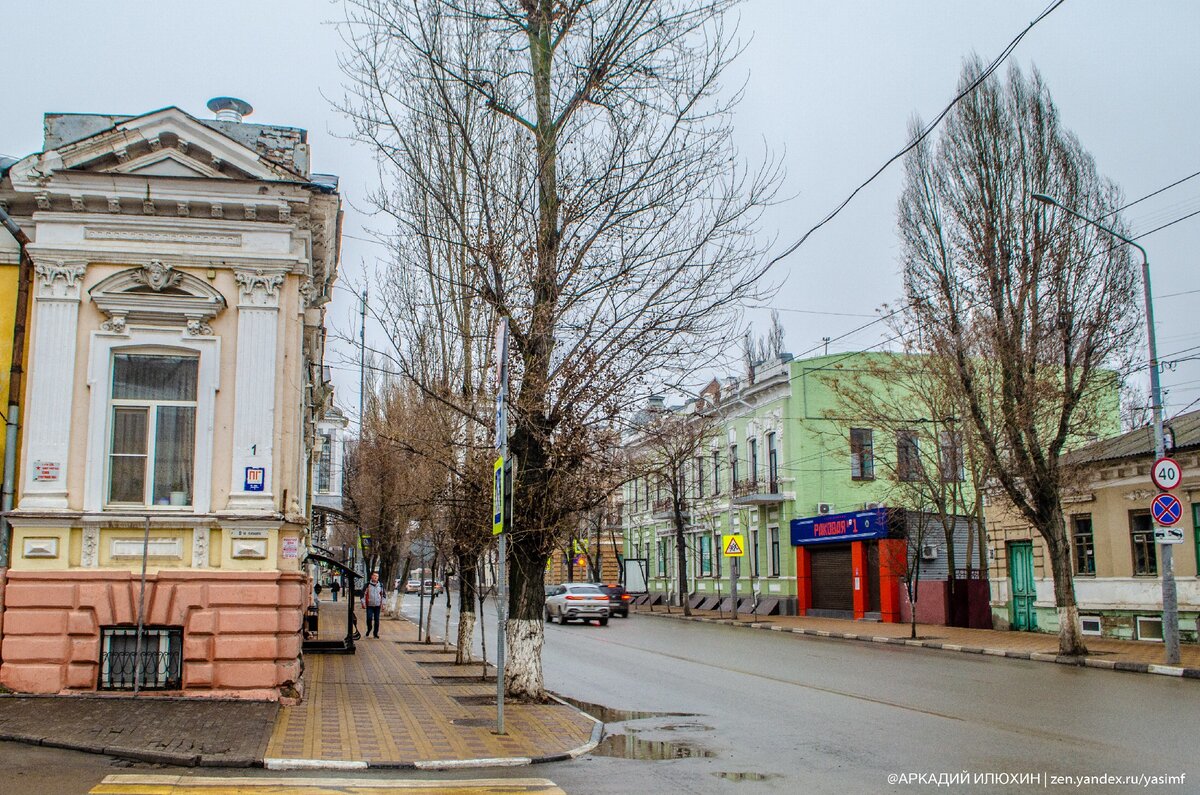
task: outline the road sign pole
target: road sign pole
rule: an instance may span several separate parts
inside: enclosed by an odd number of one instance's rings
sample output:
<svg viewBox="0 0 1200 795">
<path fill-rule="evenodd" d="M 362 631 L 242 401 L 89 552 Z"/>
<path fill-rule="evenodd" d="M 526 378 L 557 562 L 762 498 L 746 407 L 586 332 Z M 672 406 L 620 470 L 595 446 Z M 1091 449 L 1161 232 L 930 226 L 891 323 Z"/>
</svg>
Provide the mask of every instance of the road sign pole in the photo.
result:
<svg viewBox="0 0 1200 795">
<path fill-rule="evenodd" d="M 733 600 L 733 620 L 738 621 L 738 570 L 742 565 L 742 558 L 738 557 L 730 557 L 730 596 Z"/>
<path fill-rule="evenodd" d="M 505 671 L 507 608 L 507 536 L 511 529 L 506 520 L 511 513 L 504 504 L 505 488 L 511 469 L 505 466 L 508 462 L 508 451 L 506 407 L 508 384 L 507 349 L 508 337 L 508 318 L 501 318 L 496 334 L 495 346 L 497 386 L 496 429 L 495 441 L 501 458 L 501 531 L 499 535 L 497 577 L 497 711 L 496 734 L 505 735 L 504 718 Z"/>
</svg>

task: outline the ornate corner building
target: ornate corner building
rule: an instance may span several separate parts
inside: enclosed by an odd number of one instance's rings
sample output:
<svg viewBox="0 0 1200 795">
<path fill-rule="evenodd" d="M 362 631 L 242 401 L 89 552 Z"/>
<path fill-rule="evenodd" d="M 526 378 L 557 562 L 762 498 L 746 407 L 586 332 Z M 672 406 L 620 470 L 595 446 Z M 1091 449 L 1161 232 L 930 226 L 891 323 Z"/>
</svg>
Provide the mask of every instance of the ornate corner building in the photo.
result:
<svg viewBox="0 0 1200 795">
<path fill-rule="evenodd" d="M 336 177 L 311 174 L 305 130 L 247 123 L 228 109 L 205 121 L 172 107 L 137 116 L 54 114 L 46 116 L 44 149 L 0 171 L 0 201 L 32 241 L 25 249 L 33 264 L 23 416 L 10 566 L 5 579 L 1 684 L 22 693 L 134 689 L 273 699 L 300 679 L 301 623 L 309 592 L 301 563 L 308 540 L 312 456 L 317 422 L 331 393 L 323 374 L 324 314 L 337 271 L 341 212 Z M 16 262 L 17 243 L 0 230 L 0 262 Z"/>
</svg>

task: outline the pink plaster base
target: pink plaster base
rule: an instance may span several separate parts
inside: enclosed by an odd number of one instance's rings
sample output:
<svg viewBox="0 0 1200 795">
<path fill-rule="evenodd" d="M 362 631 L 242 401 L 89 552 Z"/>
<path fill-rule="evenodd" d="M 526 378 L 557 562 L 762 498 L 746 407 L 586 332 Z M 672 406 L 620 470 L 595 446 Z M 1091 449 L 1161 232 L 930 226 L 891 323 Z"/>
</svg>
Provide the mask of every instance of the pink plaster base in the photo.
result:
<svg viewBox="0 0 1200 795">
<path fill-rule="evenodd" d="M 304 575 L 294 572 L 232 572 L 166 571 L 147 577 L 145 626 L 183 626 L 183 695 L 278 700 L 281 688 L 300 681 L 301 626 L 306 592 Z M 14 691 L 32 693 L 67 693 L 98 689 L 101 626 L 136 626 L 140 580 L 132 572 L 94 571 L 8 572 L 3 595 L 5 609 L 0 657 L 0 683 Z"/>
</svg>

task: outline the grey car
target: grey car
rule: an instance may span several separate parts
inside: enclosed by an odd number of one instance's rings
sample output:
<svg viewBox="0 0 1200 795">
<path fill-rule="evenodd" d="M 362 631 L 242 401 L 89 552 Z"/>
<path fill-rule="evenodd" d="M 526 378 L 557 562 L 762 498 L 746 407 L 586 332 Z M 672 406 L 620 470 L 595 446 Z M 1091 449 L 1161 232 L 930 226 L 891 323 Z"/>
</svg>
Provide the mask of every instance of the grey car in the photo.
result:
<svg viewBox="0 0 1200 795">
<path fill-rule="evenodd" d="M 554 587 L 546 598 L 545 609 L 545 619 L 548 624 L 556 619 L 561 625 L 576 619 L 584 621 L 595 620 L 602 626 L 607 626 L 610 613 L 610 602 L 608 594 L 593 584 L 573 583 L 565 583 Z"/>
</svg>

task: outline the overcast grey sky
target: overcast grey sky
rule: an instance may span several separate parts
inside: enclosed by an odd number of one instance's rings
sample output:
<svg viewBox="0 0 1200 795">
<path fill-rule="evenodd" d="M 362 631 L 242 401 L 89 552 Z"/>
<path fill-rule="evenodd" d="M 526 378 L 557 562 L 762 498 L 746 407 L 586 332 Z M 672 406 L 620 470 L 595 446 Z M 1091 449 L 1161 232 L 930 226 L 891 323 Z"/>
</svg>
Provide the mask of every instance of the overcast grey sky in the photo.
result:
<svg viewBox="0 0 1200 795">
<path fill-rule="evenodd" d="M 340 138 L 349 128 L 324 98 L 339 95 L 342 78 L 337 66 L 339 1 L 317 0 L 207 0 L 203 2 L 45 0 L 6 4 L 2 13 L 8 79 L 0 122 L 0 154 L 22 155 L 41 150 L 41 116 L 46 112 L 144 113 L 170 104 L 207 118 L 206 100 L 219 94 L 243 97 L 256 108 L 249 121 L 308 128 L 315 171 L 339 174 L 348 208 L 342 259 L 342 286 L 356 287 L 382 250 L 363 238 L 362 196 L 377 179 L 368 150 Z M 764 146 L 786 154 L 788 202 L 768 213 L 762 231 L 780 249 L 799 238 L 904 144 L 909 117 L 932 118 L 952 98 L 964 55 L 975 52 L 988 61 L 1049 4 L 1049 0 L 810 2 L 806 0 L 749 0 L 741 9 L 741 35 L 750 42 L 726 82 L 745 83 L 745 98 L 734 121 L 744 154 L 758 157 Z M 1063 119 L 1095 157 L 1099 170 L 1121 185 L 1131 201 L 1200 170 L 1200 4 L 1187 0 L 1133 3 L 1116 0 L 1069 0 L 1024 38 L 1009 62 L 1041 69 Z M 887 336 L 881 323 L 836 340 L 871 319 L 876 308 L 900 294 L 894 208 L 902 185 L 898 162 L 776 269 L 787 347 L 797 355 L 820 353 L 824 336 L 832 337 L 831 352 L 869 347 Z M 1152 263 L 1160 353 L 1166 360 L 1197 357 L 1164 373 L 1168 417 L 1200 398 L 1200 269 L 1197 262 L 1199 215 L 1143 238 Z M 1199 176 L 1132 208 L 1126 217 L 1138 235 L 1200 210 Z M 345 354 L 332 353 L 341 402 L 355 415 L 358 375 Z M 338 329 L 350 329 L 357 309 L 351 289 L 339 290 L 330 318 Z"/>
</svg>

